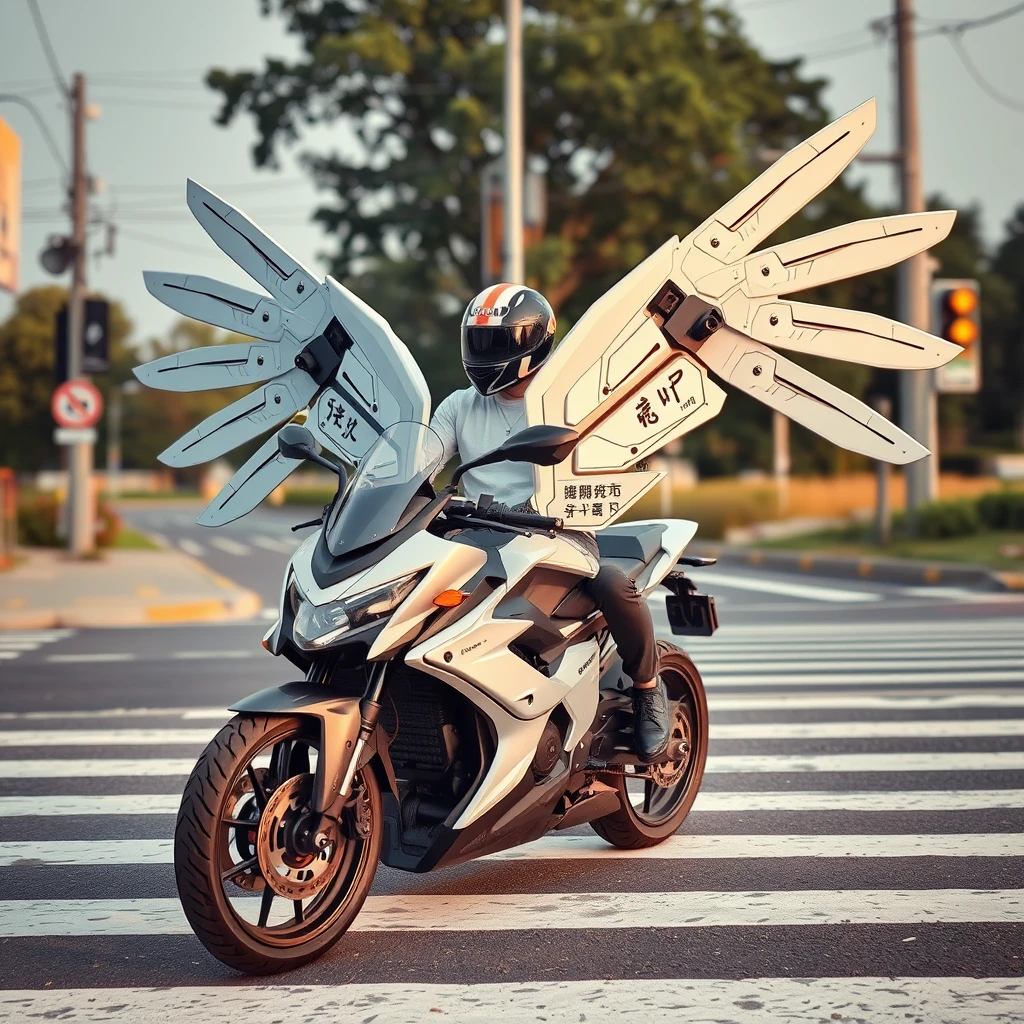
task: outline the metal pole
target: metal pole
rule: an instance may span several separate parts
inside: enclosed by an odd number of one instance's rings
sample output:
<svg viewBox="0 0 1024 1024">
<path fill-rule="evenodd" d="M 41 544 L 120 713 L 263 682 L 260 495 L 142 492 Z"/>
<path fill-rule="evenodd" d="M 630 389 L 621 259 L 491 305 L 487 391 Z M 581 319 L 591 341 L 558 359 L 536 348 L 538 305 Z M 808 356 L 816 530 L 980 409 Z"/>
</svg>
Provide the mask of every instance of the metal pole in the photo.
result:
<svg viewBox="0 0 1024 1024">
<path fill-rule="evenodd" d="M 108 440 L 106 464 L 106 490 L 113 497 L 117 499 L 120 495 L 121 453 L 122 447 L 122 385 L 117 385 L 110 390 L 110 406 L 108 414 Z"/>
<path fill-rule="evenodd" d="M 773 471 L 776 487 L 777 508 L 780 513 L 785 512 L 788 506 L 788 484 L 791 467 L 789 418 L 776 410 L 773 414 Z"/>
<path fill-rule="evenodd" d="M 876 463 L 877 484 L 875 526 L 875 540 L 881 546 L 887 546 L 891 538 L 891 467 L 889 463 L 879 460 Z M 873 404 L 881 416 L 889 418 L 891 414 L 891 400 L 886 397 L 878 397 Z"/>
<path fill-rule="evenodd" d="M 72 85 L 72 148 L 73 160 L 71 189 L 72 239 L 74 250 L 71 287 L 68 306 L 68 380 L 82 379 L 84 311 L 86 283 L 86 235 L 88 186 L 85 151 L 85 122 L 86 118 L 85 77 L 77 72 Z M 93 450 L 92 444 L 75 444 L 69 449 L 69 497 L 70 523 L 68 546 L 73 556 L 82 557 L 93 552 L 94 542 L 92 478 Z"/>
<path fill-rule="evenodd" d="M 506 34 L 504 100 L 505 135 L 504 146 L 504 204 L 505 222 L 504 226 L 505 280 L 511 283 L 522 283 L 525 278 L 523 236 L 523 176 L 524 172 L 523 139 L 522 22 L 522 0 L 506 0 Z"/>
<path fill-rule="evenodd" d="M 900 183 L 901 205 L 905 213 L 924 212 L 925 206 L 922 178 L 918 108 L 913 0 L 896 0 L 895 9 L 900 146 Z M 917 371 L 903 371 L 900 375 L 900 423 L 905 430 L 936 454 L 906 466 L 907 506 L 909 512 L 936 497 L 932 464 L 937 462 L 937 438 L 932 436 L 931 407 L 932 378 L 930 374 Z M 929 330 L 929 274 L 927 253 L 921 253 L 901 263 L 899 270 L 899 318 L 907 324 L 925 331 Z"/>
</svg>

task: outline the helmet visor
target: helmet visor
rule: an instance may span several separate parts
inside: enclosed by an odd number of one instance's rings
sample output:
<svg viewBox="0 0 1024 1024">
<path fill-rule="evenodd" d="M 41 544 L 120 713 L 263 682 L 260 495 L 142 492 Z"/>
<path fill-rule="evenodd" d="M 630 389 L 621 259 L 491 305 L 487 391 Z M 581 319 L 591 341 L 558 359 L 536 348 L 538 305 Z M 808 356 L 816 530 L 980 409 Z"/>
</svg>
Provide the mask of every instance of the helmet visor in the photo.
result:
<svg viewBox="0 0 1024 1024">
<path fill-rule="evenodd" d="M 462 332 L 462 351 L 464 363 L 487 364 L 503 363 L 528 353 L 543 341 L 546 332 L 544 324 L 530 323 L 528 324 L 504 326 L 464 326 Z"/>
</svg>

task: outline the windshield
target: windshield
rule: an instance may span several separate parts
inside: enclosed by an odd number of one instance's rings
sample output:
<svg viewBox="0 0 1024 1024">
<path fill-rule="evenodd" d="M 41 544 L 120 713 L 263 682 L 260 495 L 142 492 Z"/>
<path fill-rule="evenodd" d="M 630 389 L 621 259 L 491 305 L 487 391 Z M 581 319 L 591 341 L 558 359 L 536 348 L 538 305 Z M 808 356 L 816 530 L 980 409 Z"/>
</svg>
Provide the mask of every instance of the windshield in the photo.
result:
<svg viewBox="0 0 1024 1024">
<path fill-rule="evenodd" d="M 415 493 L 437 468 L 443 453 L 443 446 L 436 433 L 422 423 L 398 422 L 384 431 L 362 459 L 345 497 L 331 511 L 325 529 L 327 548 L 335 556 L 349 552 L 387 536 L 393 533 Z"/>
</svg>

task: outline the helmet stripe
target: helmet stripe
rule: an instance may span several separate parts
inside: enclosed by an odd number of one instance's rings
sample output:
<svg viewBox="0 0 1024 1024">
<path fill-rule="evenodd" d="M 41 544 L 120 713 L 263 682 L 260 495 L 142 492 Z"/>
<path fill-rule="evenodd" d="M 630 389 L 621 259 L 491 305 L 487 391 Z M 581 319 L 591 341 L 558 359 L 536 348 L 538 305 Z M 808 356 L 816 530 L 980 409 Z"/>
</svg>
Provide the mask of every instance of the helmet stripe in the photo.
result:
<svg viewBox="0 0 1024 1024">
<path fill-rule="evenodd" d="M 502 282 L 493 287 L 486 295 L 482 302 L 475 305 L 487 308 L 493 308 L 497 305 L 496 301 L 503 290 L 508 287 L 507 283 Z M 493 318 L 486 314 L 474 316 L 470 322 L 474 325 L 487 325 Z"/>
</svg>

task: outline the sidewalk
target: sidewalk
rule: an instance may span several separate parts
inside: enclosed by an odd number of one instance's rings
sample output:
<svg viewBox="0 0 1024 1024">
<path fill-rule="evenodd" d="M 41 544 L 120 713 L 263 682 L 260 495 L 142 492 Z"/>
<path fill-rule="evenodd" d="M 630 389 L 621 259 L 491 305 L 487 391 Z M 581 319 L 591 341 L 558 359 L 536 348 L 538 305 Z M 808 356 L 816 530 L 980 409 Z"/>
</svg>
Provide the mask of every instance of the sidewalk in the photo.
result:
<svg viewBox="0 0 1024 1024">
<path fill-rule="evenodd" d="M 258 615 L 263 605 L 258 595 L 207 569 L 199 561 L 171 550 L 108 550 L 97 560 L 71 561 L 62 552 L 48 549 L 19 549 L 14 569 L 0 571 L 0 629 L 32 629 L 62 627 L 105 627 L 238 620 Z"/>
</svg>

